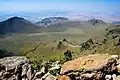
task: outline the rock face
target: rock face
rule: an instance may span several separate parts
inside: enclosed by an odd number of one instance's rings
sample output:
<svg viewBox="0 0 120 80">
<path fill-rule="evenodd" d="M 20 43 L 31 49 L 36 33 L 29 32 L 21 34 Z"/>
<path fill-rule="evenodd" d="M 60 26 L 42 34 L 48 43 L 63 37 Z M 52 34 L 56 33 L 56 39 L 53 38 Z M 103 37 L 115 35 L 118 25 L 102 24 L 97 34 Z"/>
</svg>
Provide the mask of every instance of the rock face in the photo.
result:
<svg viewBox="0 0 120 80">
<path fill-rule="evenodd" d="M 0 80 L 56 80 L 56 77 L 54 76 L 50 73 L 45 71 L 45 67 L 41 68 L 42 69 L 38 72 L 32 67 L 29 61 L 26 57 L 22 56 L 21 57 L 19 56 L 14 56 L 12 57 L 7 57 L 0 59 Z"/>
<path fill-rule="evenodd" d="M 65 76 L 67 76 L 67 78 L 69 77 L 72 80 L 115 80 L 119 78 L 120 77 L 116 75 L 119 75 L 119 70 L 118 72 L 119 67 L 118 64 L 119 66 L 118 62 L 119 61 L 117 56 L 116 58 L 117 55 L 113 55 L 111 56 L 107 54 L 93 54 L 95 55 L 84 56 L 74 60 L 66 62 L 67 63 L 64 63 L 61 69 L 61 74 L 60 78 L 57 79 L 61 80 L 65 80 L 62 78 Z M 66 79 L 68 80 L 70 79 L 68 79 Z"/>
<path fill-rule="evenodd" d="M 93 54 L 95 55 L 90 55 L 81 57 L 77 59 L 70 61 L 67 62 L 62 65 L 61 74 L 62 74 L 71 70 L 75 70 L 86 69 L 86 70 L 95 69 L 99 68 L 106 64 L 109 57 L 109 55 L 107 54 Z"/>
<path fill-rule="evenodd" d="M 32 80 L 33 76 L 34 78 L 35 71 L 35 69 L 34 71 L 29 63 L 29 60 L 25 57 L 19 57 L 15 56 L 13 57 L 8 57 L 0 59 L 0 80 L 20 80 L 25 79 Z"/>
</svg>

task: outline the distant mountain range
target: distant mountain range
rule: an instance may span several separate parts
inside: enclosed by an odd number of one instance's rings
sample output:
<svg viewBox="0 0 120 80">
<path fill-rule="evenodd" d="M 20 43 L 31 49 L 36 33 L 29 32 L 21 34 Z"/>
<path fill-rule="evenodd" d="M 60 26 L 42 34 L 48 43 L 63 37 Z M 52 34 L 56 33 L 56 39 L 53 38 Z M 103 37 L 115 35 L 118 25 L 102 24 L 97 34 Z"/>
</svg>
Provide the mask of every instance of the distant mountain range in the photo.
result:
<svg viewBox="0 0 120 80">
<path fill-rule="evenodd" d="M 87 21 L 77 21 L 69 20 L 61 22 L 53 23 L 53 24 L 46 26 L 49 27 L 74 27 L 79 28 L 92 27 L 96 27 L 97 25 L 97 27 L 106 25 L 107 23 L 101 20 L 95 19 L 91 19 Z"/>
<path fill-rule="evenodd" d="M 0 33 L 1 35 L 5 34 L 14 33 L 30 33 L 39 31 L 40 29 L 46 27 L 50 28 L 54 28 L 67 27 L 67 28 L 70 27 L 82 28 L 87 27 L 97 27 L 95 26 L 99 27 L 102 26 L 102 27 L 106 25 L 107 23 L 101 20 L 97 19 L 93 19 L 86 21 L 76 21 L 68 20 L 67 18 L 61 17 L 52 17 L 46 18 L 35 24 L 31 22 L 24 19 L 25 18 L 17 17 L 13 17 L 11 18 L 10 18 L 7 20 L 0 22 Z"/>
<path fill-rule="evenodd" d="M 66 19 L 68 18 L 60 17 L 50 17 L 48 18 L 42 19 L 41 21 L 36 23 L 38 25 L 42 27 L 80 27 L 82 25 L 83 27 L 83 23 L 85 26 L 86 24 L 94 26 L 99 25 L 101 25 L 102 23 L 102 25 L 107 23 L 103 21 L 98 19 L 91 19 L 85 22 L 81 21 L 71 20 Z"/>
</svg>

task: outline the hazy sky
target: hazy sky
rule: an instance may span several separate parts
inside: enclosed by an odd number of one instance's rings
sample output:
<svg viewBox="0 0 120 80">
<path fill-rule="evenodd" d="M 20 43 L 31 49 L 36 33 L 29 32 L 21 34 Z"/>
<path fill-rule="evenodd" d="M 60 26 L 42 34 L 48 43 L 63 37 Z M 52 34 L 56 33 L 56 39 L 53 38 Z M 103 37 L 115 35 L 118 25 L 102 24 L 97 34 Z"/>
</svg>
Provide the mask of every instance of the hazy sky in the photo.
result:
<svg viewBox="0 0 120 80">
<path fill-rule="evenodd" d="M 46 17 L 54 16 L 58 16 L 67 17 L 69 19 L 75 19 L 79 20 L 80 19 L 84 20 L 94 18 L 100 19 L 108 21 L 116 21 L 116 20 L 120 21 L 120 0 L 0 0 L 0 21 L 2 21 L 14 16 L 17 16 L 22 17 L 31 21 L 33 21 L 35 22 Z"/>
<path fill-rule="evenodd" d="M 34 13 L 42 11 L 61 11 L 65 12 L 63 11 L 68 12 L 103 12 L 107 13 L 112 12 L 119 12 L 120 8 L 120 0 L 0 0 L 0 12 L 10 13 L 23 12 L 33 12 L 31 13 L 35 12 Z"/>
</svg>

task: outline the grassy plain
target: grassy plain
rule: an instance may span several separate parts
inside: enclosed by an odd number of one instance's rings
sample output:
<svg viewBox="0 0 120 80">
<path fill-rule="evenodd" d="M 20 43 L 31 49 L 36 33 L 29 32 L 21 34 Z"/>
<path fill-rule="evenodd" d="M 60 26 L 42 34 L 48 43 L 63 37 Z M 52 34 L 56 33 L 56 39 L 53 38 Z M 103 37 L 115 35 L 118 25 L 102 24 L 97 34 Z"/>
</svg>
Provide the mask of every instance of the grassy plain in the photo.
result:
<svg viewBox="0 0 120 80">
<path fill-rule="evenodd" d="M 39 60 L 46 60 L 44 61 L 56 58 L 59 59 L 61 57 L 63 57 L 63 54 L 65 50 L 61 51 L 57 50 L 56 51 L 58 43 L 65 38 L 66 39 L 70 42 L 71 42 L 79 46 L 80 44 L 84 42 L 90 38 L 96 38 L 96 36 L 99 37 L 103 35 L 104 35 L 104 29 L 102 28 L 79 29 L 77 28 L 63 28 L 59 29 L 55 28 L 51 29 L 53 28 L 48 29 L 50 28 L 44 28 L 40 30 L 43 32 L 31 34 L 13 34 L 9 36 L 7 36 L 4 38 L 0 39 L 0 49 L 5 49 L 9 52 L 12 52 L 16 54 L 17 55 L 22 54 L 23 56 L 27 52 L 33 49 L 38 45 L 39 45 L 34 52 L 30 52 L 25 55 L 31 59 L 31 61 L 34 61 L 39 62 Z M 71 50 L 73 53 L 77 53 L 77 56 L 80 52 L 80 48 L 78 47 L 72 47 L 68 45 L 68 47 L 67 49 Z"/>
</svg>

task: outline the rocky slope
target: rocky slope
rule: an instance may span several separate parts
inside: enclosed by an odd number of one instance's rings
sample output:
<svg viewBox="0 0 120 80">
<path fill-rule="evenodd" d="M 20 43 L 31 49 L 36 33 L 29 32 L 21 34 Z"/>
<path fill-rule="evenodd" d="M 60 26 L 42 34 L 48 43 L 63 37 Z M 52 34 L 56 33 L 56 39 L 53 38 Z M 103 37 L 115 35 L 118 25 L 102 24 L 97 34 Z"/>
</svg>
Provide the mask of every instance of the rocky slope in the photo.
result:
<svg viewBox="0 0 120 80">
<path fill-rule="evenodd" d="M 1 59 L 0 60 L 0 79 L 3 80 L 22 80 L 24 78 L 29 78 L 27 79 L 32 80 L 33 76 L 35 73 L 35 71 L 34 71 L 29 63 L 29 60 L 28 59 L 24 57 L 19 57 L 16 56 L 12 57 L 8 57 Z"/>
<path fill-rule="evenodd" d="M 61 74 L 62 74 L 71 70 L 75 70 L 86 69 L 87 70 L 100 68 L 102 66 L 106 64 L 108 59 L 109 59 L 109 55 L 107 54 L 93 54 L 95 55 L 91 55 L 80 57 L 77 59 L 70 61 L 67 62 L 62 65 Z"/>
<path fill-rule="evenodd" d="M 120 78 L 119 74 L 120 72 L 120 60 L 118 55 L 111 55 L 113 56 L 106 54 L 93 54 L 95 55 L 91 55 L 80 57 L 77 59 L 71 61 L 65 62 L 61 67 L 61 63 L 60 65 L 59 61 L 51 62 L 53 63 L 49 62 L 43 63 L 40 70 L 37 70 L 32 67 L 30 62 L 27 58 L 23 56 L 19 56 L 7 57 L 0 59 L 0 80 L 119 80 Z M 60 70 L 60 74 L 59 72 Z"/>
<path fill-rule="evenodd" d="M 85 54 L 94 53 L 92 54 L 99 53 L 105 53 L 114 54 L 118 54 L 119 56 L 120 51 L 119 46 L 120 48 L 120 25 L 111 25 L 105 30 L 105 34 L 100 38 L 96 39 L 92 39 L 86 40 L 82 45 L 81 43 L 81 47 L 80 50 L 81 48 L 81 53 Z"/>
<path fill-rule="evenodd" d="M 57 78 L 48 72 L 48 70 L 46 73 L 46 68 L 44 67 L 43 66 L 39 72 L 37 72 L 39 71 L 35 69 L 31 66 L 30 62 L 26 57 L 22 56 L 15 56 L 11 57 L 7 57 L 0 59 L 0 80 L 54 80 Z"/>
<path fill-rule="evenodd" d="M 61 72 L 61 77 L 60 75 L 59 80 L 118 80 L 120 79 L 119 76 L 119 67 L 120 63 L 119 62 L 118 55 L 113 55 L 111 56 L 107 54 L 94 54 L 96 55 L 92 55 L 80 57 L 77 59 L 70 61 L 67 62 L 62 65 Z"/>
</svg>

